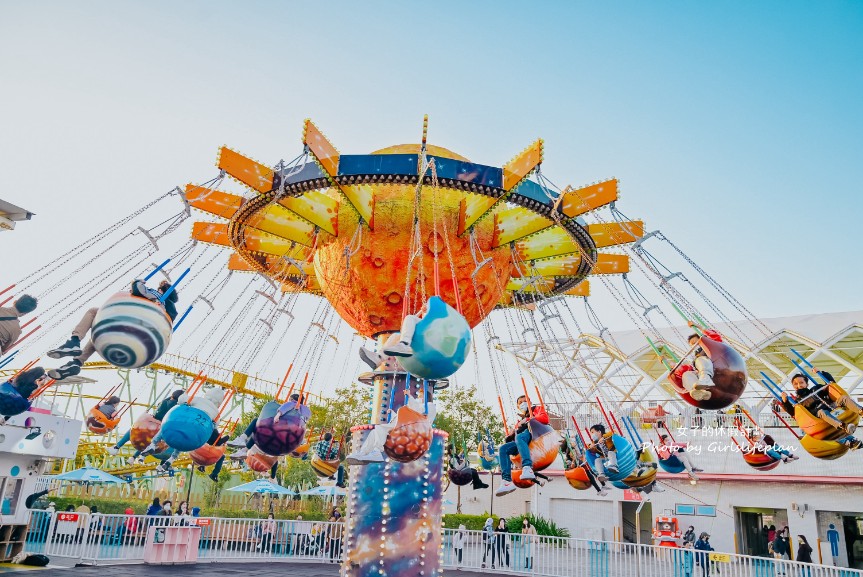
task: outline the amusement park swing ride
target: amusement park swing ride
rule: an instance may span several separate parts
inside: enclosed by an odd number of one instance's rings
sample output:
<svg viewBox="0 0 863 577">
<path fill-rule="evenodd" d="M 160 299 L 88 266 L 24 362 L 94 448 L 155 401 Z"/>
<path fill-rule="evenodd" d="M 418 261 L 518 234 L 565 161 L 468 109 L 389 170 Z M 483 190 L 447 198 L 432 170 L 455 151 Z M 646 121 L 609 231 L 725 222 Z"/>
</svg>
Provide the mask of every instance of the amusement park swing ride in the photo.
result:
<svg viewBox="0 0 863 577">
<path fill-rule="evenodd" d="M 218 151 L 216 179 L 169 193 L 72 250 L 85 254 L 132 226 L 148 251 L 134 250 L 99 273 L 92 269 L 81 289 L 54 296 L 55 286 L 38 294 L 50 326 L 36 325 L 0 364 L 24 359 L 23 351 L 40 353 L 92 296 L 115 292 L 96 312 L 91 336 L 102 361 L 78 363 L 87 369 L 120 367 L 124 381 L 87 410 L 88 452 L 106 468 L 134 476 L 153 469 L 155 460 L 124 466 L 125 457 L 108 455 L 123 416 L 135 418 L 129 437 L 137 450 L 188 454 L 175 462 L 210 467 L 227 455 L 217 438 L 230 436 L 247 399 L 265 399 L 244 463 L 264 474 L 281 459 L 312 455 L 314 471 L 323 478 L 336 474 L 342 447 L 315 460 L 309 445 L 324 434 L 307 429 L 302 403 L 330 373 L 320 367 L 328 347 L 355 349 L 356 341 L 372 339 L 382 362 L 358 380 L 372 386 L 371 418 L 350 430 L 355 454 L 383 431 L 383 460 L 350 467 L 345 567 L 352 576 L 375 569 L 390 575 L 438 575 L 443 479 L 462 485 L 470 481 L 463 471 L 445 471 L 444 450 L 448 434 L 432 427 L 434 395 L 483 343 L 507 434 L 526 426 L 536 473 L 552 464 L 562 448 L 574 457 L 565 479 L 578 491 L 607 482 L 617 488 L 649 490 L 656 485 L 656 467 L 677 474 L 685 467 L 673 452 L 654 457 L 630 416 L 638 381 L 629 390 L 599 387 L 605 376 L 597 358 L 572 345 L 585 337 L 569 299 L 582 297 L 595 343 L 615 344 L 588 300 L 593 276 L 617 302 L 654 352 L 665 395 L 706 411 L 723 410 L 740 401 L 749 380 L 747 362 L 740 353 L 753 340 L 728 325 L 729 318 L 696 287 L 695 292 L 730 333 L 719 335 L 683 291 L 670 282 L 676 277 L 643 245 L 651 236 L 669 243 L 737 311 L 754 323 L 754 316 L 659 231 L 645 234 L 643 221 L 626 218 L 617 206 L 620 185 L 614 178 L 578 188 L 554 186 L 542 173 L 543 140 L 537 140 L 501 167 L 479 164 L 427 142 L 427 118 L 420 144 L 391 146 L 368 154 L 342 155 L 309 119 L 303 124 L 301 155 L 268 167 L 224 146 Z M 848 451 L 847 435 L 808 411 L 800 398 L 794 409 L 805 449 L 818 458 L 836 458 Z M 316 308 L 302 338 L 294 341 L 293 361 L 280 383 L 248 374 L 253 363 L 270 366 L 297 314 L 300 294 L 316 297 Z M 584 422 L 542 424 L 529 407 L 546 407 L 551 411 L 563 403 L 590 404 L 601 409 L 607 442 L 590 439 Z M 631 280 L 637 273 L 691 325 L 695 338 L 686 350 L 682 333 L 671 341 L 653 326 L 652 315 L 671 321 Z M 28 401 L 9 383 L 4 384 L 0 404 L 12 418 L 71 383 L 82 398 L 89 384 L 75 376 L 42 386 Z M 100 253 L 71 274 L 63 268 L 67 254 L 8 289 L 13 296 L 47 283 L 56 267 L 70 278 L 103 263 Z M 194 211 L 203 218 L 191 226 L 191 239 L 159 265 L 147 262 Z M 183 201 L 183 212 L 155 227 L 140 226 L 141 216 L 159 200 L 175 196 Z M 564 390 L 553 366 L 537 364 L 538 355 L 560 355 L 585 383 L 579 390 Z M 224 311 L 216 312 L 216 300 L 237 273 L 252 273 L 239 298 Z M 128 283 L 144 270 L 148 281 L 165 276 L 164 289 L 151 298 L 128 292 Z M 393 356 L 391 337 L 405 332 L 405 318 L 418 316 L 407 356 Z M 155 407 L 177 385 L 186 395 L 160 420 L 137 409 Z M 129 382 L 129 371 L 147 367 L 154 384 L 138 401 Z M 196 298 L 176 319 L 165 313 L 165 300 L 173 290 Z M 527 399 L 527 413 L 509 429 L 504 405 L 519 395 Z M 498 467 L 490 433 L 478 431 L 482 467 Z M 511 342 L 503 343 L 487 317 L 499 310 Z M 386 532 L 413 531 L 419 539 L 406 545 L 386 541 Z M 773 458 L 753 450 L 746 462 L 757 469 L 777 464 Z M 180 343 L 182 354 L 164 352 L 205 326 L 193 351 Z M 110 417 L 98 411 L 115 393 L 127 398 Z M 512 482 L 526 488 L 541 480 L 524 479 L 516 456 Z M 246 188 L 243 195 L 221 189 L 229 178 Z M 823 384 L 838 401 L 846 393 L 833 381 Z M 764 373 L 764 387 L 777 396 L 782 388 Z M 616 456 L 610 469 L 596 463 L 609 458 L 603 444 Z M 855 423 L 860 415 L 849 408 L 840 419 Z M 354 331 L 349 341 L 339 332 L 342 321 Z M 160 369 L 172 382 L 156 386 Z M 777 370 L 772 374 L 782 382 L 788 375 Z M 344 383 L 347 364 L 335 380 Z M 532 334 L 532 345 L 517 344 Z M 525 377 L 537 384 L 529 391 Z"/>
</svg>

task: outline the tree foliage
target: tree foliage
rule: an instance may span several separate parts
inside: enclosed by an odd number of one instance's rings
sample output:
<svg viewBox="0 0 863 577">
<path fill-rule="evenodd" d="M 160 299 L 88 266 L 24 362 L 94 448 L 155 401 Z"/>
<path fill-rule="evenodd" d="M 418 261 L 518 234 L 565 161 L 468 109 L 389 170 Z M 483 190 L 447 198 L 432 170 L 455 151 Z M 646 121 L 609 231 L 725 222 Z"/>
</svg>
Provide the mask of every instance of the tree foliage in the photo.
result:
<svg viewBox="0 0 863 577">
<path fill-rule="evenodd" d="M 468 387 L 452 387 L 444 390 L 439 393 L 436 400 L 438 412 L 436 417 L 435 426 L 450 433 L 450 441 L 460 448 L 466 445 L 469 449 L 476 447 L 478 432 L 485 436 L 487 430 L 498 446 L 503 439 L 503 423 L 495 408 L 491 406 L 482 399 L 475 384 Z"/>
</svg>

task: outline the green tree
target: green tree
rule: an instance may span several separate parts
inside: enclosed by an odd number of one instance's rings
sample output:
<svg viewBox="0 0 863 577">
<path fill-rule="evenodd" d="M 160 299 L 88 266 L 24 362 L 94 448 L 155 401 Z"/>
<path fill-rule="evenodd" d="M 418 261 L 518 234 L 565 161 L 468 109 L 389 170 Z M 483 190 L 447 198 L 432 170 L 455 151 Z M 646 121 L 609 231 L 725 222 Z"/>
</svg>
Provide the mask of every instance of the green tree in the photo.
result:
<svg viewBox="0 0 863 577">
<path fill-rule="evenodd" d="M 467 445 L 469 449 L 477 446 L 477 434 L 481 433 L 485 437 L 486 431 L 490 433 L 497 447 L 503 439 L 503 423 L 496 409 L 484 402 L 475 384 L 469 387 L 452 387 L 441 391 L 436 400 L 438 409 L 435 426 L 446 431 L 450 434 L 450 441 L 459 448 Z"/>
<path fill-rule="evenodd" d="M 313 430 L 334 429 L 336 439 L 342 436 L 347 437 L 350 428 L 356 425 L 368 423 L 369 417 L 369 405 L 371 401 L 371 388 L 366 386 L 355 386 L 336 389 L 332 397 L 325 399 L 323 404 L 311 406 L 312 417 L 308 424 Z"/>
</svg>

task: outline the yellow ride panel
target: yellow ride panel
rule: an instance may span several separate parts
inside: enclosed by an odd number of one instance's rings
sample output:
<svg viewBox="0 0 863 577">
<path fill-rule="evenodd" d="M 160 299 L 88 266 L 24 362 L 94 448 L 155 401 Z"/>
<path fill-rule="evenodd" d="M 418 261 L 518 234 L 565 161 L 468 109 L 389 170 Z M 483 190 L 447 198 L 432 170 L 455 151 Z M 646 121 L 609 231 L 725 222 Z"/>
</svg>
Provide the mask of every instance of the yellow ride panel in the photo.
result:
<svg viewBox="0 0 863 577">
<path fill-rule="evenodd" d="M 537 140 L 503 166 L 503 181 L 502 188 L 508 192 L 512 190 L 538 166 L 543 161 L 543 139 L 537 139 Z"/>
<path fill-rule="evenodd" d="M 601 223 L 588 225 L 587 230 L 595 242 L 597 247 L 600 248 L 634 242 L 644 235 L 644 223 L 641 221 L 629 221 L 622 223 Z"/>
<path fill-rule="evenodd" d="M 577 285 L 573 288 L 565 292 L 564 294 L 569 296 L 588 297 L 590 294 L 590 285 L 589 281 L 585 280 Z"/>
<path fill-rule="evenodd" d="M 554 222 L 526 208 L 516 206 L 502 209 L 495 214 L 495 229 L 492 249 L 507 244 L 513 241 L 518 240 L 552 226 Z"/>
<path fill-rule="evenodd" d="M 338 168 L 340 155 L 337 150 L 310 119 L 306 119 L 304 123 L 303 134 L 303 141 L 304 145 L 308 146 L 309 150 L 316 158 L 324 171 L 331 177 L 335 177 L 338 173 Z"/>
<path fill-rule="evenodd" d="M 187 184 L 185 190 L 186 198 L 190 205 L 195 208 L 222 218 L 230 219 L 242 205 L 244 198 L 240 196 L 191 184 Z"/>
<path fill-rule="evenodd" d="M 561 227 L 556 226 L 540 232 L 526 239 L 519 241 L 516 245 L 516 250 L 523 261 L 561 256 L 580 252 L 580 247 L 567 231 Z"/>
<path fill-rule="evenodd" d="M 562 194 L 560 209 L 566 216 L 572 218 L 608 204 L 618 199 L 618 182 L 616 178 L 577 189 L 567 188 Z"/>
<path fill-rule="evenodd" d="M 259 192 L 267 192 L 272 191 L 274 171 L 270 168 L 238 153 L 226 147 L 222 147 L 220 151 L 217 166 L 238 181 Z"/>
<path fill-rule="evenodd" d="M 590 274 L 621 274 L 629 272 L 629 257 L 626 255 L 600 253 L 593 269 Z"/>
<path fill-rule="evenodd" d="M 244 232 L 244 248 L 250 251 L 279 256 L 286 254 L 291 248 L 292 242 L 288 239 L 268 233 L 268 232 L 247 227 Z"/>
<path fill-rule="evenodd" d="M 256 269 L 254 268 L 237 253 L 233 253 L 229 256 L 228 265 L 228 269 L 234 271 L 254 272 Z"/>
<path fill-rule="evenodd" d="M 459 215 L 458 236 L 460 236 L 469 229 L 493 208 L 499 199 L 479 194 L 469 193 L 460 201 L 459 210 Z"/>
<path fill-rule="evenodd" d="M 339 202 L 325 191 L 312 190 L 298 197 L 283 198 L 278 203 L 330 234 L 338 237 L 338 216 Z"/>
<path fill-rule="evenodd" d="M 547 277 L 557 277 L 576 276 L 578 273 L 578 269 L 581 262 L 581 255 L 570 255 L 542 260 L 535 262 L 530 273 L 541 275 Z"/>
<path fill-rule="evenodd" d="M 194 222 L 191 236 L 194 240 L 224 246 L 230 246 L 230 241 L 227 229 L 229 225 L 221 223 Z"/>
<path fill-rule="evenodd" d="M 341 186 L 340 189 L 350 203 L 357 211 L 364 222 L 368 224 L 370 228 L 374 228 L 373 218 L 374 204 L 374 186 L 366 184 L 361 184 L 357 185 L 351 185 Z"/>
<path fill-rule="evenodd" d="M 554 281 L 550 279 L 531 283 L 528 285 L 527 279 L 521 278 L 511 278 L 506 286 L 506 291 L 517 291 L 532 292 L 549 293 L 554 287 Z"/>
<path fill-rule="evenodd" d="M 315 229 L 314 225 L 300 218 L 289 210 L 278 204 L 273 204 L 253 215 L 246 221 L 246 225 L 275 236 L 307 246 L 312 246 Z M 272 254 L 284 254 L 284 251 Z"/>
</svg>

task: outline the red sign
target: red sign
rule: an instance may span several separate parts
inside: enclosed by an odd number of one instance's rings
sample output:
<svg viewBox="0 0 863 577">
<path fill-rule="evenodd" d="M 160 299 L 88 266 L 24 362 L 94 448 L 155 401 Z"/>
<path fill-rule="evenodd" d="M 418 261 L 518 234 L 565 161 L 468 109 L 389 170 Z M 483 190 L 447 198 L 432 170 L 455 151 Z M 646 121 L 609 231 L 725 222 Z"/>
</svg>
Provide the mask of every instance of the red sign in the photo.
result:
<svg viewBox="0 0 863 577">
<path fill-rule="evenodd" d="M 642 501 L 641 494 L 637 491 L 630 489 L 624 489 L 623 494 L 624 498 L 622 499 L 625 501 L 634 501 L 638 502 Z"/>
<path fill-rule="evenodd" d="M 210 519 L 197 519 L 196 523 L 198 527 L 199 526 L 208 526 L 212 523 Z"/>
<path fill-rule="evenodd" d="M 57 517 L 58 521 L 67 521 L 74 522 L 78 521 L 79 517 L 79 513 L 59 513 Z"/>
</svg>

